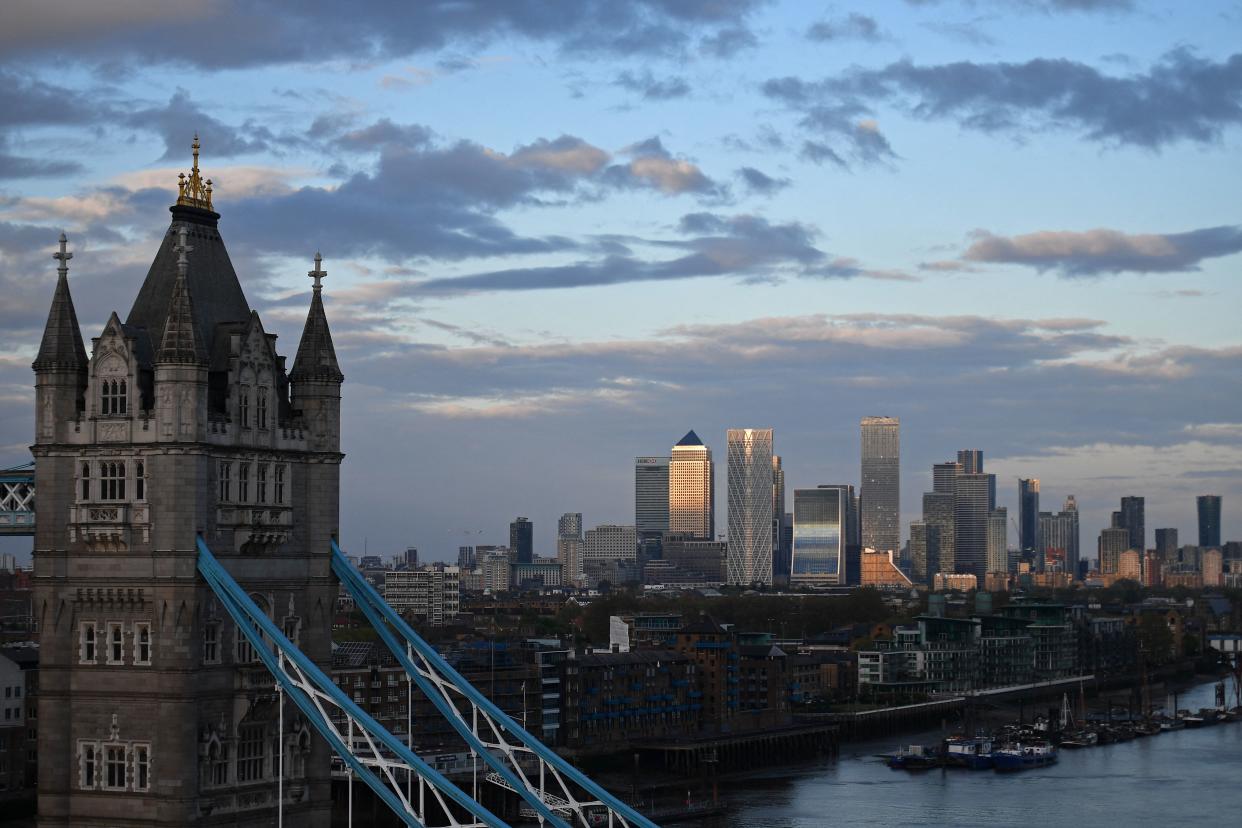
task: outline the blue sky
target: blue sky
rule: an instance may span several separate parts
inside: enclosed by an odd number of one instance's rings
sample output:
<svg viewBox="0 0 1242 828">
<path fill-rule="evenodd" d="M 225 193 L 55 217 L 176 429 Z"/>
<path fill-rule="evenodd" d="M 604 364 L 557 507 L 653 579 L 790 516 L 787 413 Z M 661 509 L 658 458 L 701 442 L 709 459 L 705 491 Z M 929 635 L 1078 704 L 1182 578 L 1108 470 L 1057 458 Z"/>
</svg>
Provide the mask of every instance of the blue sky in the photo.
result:
<svg viewBox="0 0 1242 828">
<path fill-rule="evenodd" d="M 1242 221 L 1237 204 L 1242 103 L 1242 3 L 1075 0 L 776 2 L 374 3 L 348 12 L 338 3 L 97 3 L 11 2 L 0 44 L 0 464 L 21 461 L 30 438 L 33 357 L 54 281 L 50 252 L 62 227 L 76 250 L 71 279 L 86 337 L 97 334 L 111 308 L 125 313 L 155 251 L 193 133 L 199 132 L 224 236 L 250 299 L 291 356 L 309 297 L 305 272 L 317 247 L 325 255 L 327 307 L 346 378 L 342 531 L 346 545 L 387 552 L 415 543 L 431 558 L 451 556 L 459 542 L 503 542 L 512 516 L 532 516 L 540 552 L 550 553 L 555 516 L 581 510 L 588 524 L 632 521 L 632 456 L 662 452 L 692 427 L 723 457 L 726 427 L 773 426 L 791 487 L 858 480 L 858 418 L 883 413 L 903 418 L 903 524 L 915 519 L 931 464 L 965 447 L 983 448 L 1011 508 L 1019 475 L 1042 478 L 1046 509 L 1074 492 L 1082 505 L 1085 550 L 1123 493 L 1148 496 L 1148 527 L 1175 526 L 1193 543 L 1195 493 L 1224 494 L 1226 536 L 1242 539 L 1242 341 L 1237 332 Z"/>
</svg>

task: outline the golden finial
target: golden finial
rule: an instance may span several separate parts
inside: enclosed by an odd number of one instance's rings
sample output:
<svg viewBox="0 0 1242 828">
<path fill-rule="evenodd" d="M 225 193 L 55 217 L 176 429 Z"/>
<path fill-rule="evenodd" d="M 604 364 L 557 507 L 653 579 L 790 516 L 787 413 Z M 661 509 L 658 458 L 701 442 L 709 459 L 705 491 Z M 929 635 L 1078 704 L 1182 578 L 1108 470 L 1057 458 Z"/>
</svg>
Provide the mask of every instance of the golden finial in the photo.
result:
<svg viewBox="0 0 1242 828">
<path fill-rule="evenodd" d="M 197 207 L 212 210 L 212 183 L 209 178 L 205 183 L 201 177 L 198 163 L 199 159 L 200 142 L 196 132 L 192 143 L 193 163 L 190 174 L 187 178 L 184 173 L 180 173 L 178 183 L 179 193 L 177 204 Z"/>
</svg>

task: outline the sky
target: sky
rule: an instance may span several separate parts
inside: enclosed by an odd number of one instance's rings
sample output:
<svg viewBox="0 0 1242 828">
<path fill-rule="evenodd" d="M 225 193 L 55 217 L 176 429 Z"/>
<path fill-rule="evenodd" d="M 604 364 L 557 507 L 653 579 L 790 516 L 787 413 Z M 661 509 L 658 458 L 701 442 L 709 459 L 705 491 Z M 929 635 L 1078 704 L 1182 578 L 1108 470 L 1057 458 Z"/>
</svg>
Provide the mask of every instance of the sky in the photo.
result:
<svg viewBox="0 0 1242 828">
<path fill-rule="evenodd" d="M 537 554 L 553 554 L 556 516 L 581 511 L 586 525 L 633 522 L 633 456 L 663 454 L 691 427 L 715 450 L 719 532 L 725 525 L 725 429 L 772 426 L 789 489 L 859 480 L 859 418 L 875 414 L 901 417 L 902 527 L 916 519 L 933 463 L 977 447 L 998 479 L 998 502 L 1016 516 L 1016 477 L 1040 477 L 1046 511 L 1077 495 L 1086 553 L 1123 494 L 1147 497 L 1148 545 L 1165 525 L 1196 542 L 1195 494 L 1223 494 L 1225 539 L 1242 539 L 1242 284 L 1242 162 L 1242 3 L 1121 0 L 889 0 L 865 3 L 763 2 L 759 0 L 463 0 L 411 3 L 9 0 L 0 41 L 0 467 L 27 461 L 33 430 L 33 361 L 55 282 L 53 251 L 62 228 L 71 239 L 71 284 L 87 347 L 114 308 L 124 317 L 157 249 L 196 132 L 225 241 L 250 301 L 291 359 L 309 302 L 312 256 L 323 251 L 326 306 L 345 380 L 343 395 L 342 540 L 348 551 L 388 555 L 415 544 L 425 559 L 454 559 L 459 544 L 504 543 L 513 516 L 533 519 Z"/>
</svg>

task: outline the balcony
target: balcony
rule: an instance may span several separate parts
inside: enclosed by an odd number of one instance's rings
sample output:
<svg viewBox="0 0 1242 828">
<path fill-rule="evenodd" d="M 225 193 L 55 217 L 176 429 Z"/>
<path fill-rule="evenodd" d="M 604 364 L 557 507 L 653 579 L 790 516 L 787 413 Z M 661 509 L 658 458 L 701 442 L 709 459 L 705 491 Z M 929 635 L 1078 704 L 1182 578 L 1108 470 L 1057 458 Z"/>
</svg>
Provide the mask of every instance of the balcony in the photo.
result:
<svg viewBox="0 0 1242 828">
<path fill-rule="evenodd" d="M 221 505 L 217 507 L 217 525 L 220 530 L 232 530 L 234 534 L 234 551 L 239 552 L 272 552 L 288 541 L 292 526 L 292 507 L 256 504 L 252 505 Z"/>
<path fill-rule="evenodd" d="M 70 507 L 69 527 L 71 540 L 82 540 L 92 551 L 126 551 L 135 543 L 149 542 L 150 520 L 149 506 L 144 502 L 135 503 L 123 502 L 94 502 L 78 504 Z"/>
</svg>

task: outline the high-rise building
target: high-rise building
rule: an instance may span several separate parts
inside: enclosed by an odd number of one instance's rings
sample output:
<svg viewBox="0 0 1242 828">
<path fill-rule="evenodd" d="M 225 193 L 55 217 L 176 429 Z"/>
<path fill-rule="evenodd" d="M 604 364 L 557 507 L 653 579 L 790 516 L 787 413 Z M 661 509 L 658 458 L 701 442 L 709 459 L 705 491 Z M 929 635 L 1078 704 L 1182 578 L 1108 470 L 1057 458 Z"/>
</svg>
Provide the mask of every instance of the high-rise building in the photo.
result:
<svg viewBox="0 0 1242 828">
<path fill-rule="evenodd" d="M 937 572 L 952 573 L 956 571 L 956 530 L 955 503 L 956 477 L 955 473 L 950 491 L 936 491 L 925 493 L 923 497 L 923 525 L 935 529 L 934 533 L 927 534 L 926 560 L 929 567 L 927 574 L 927 584 Z"/>
<path fill-rule="evenodd" d="M 911 561 L 912 580 L 917 584 L 930 586 L 932 577 L 941 570 L 938 554 L 940 525 L 918 521 L 910 524 L 909 552 Z"/>
<path fill-rule="evenodd" d="M 969 474 L 983 474 L 983 451 L 978 449 L 964 449 L 958 451 L 958 462 L 962 467 L 962 473 Z"/>
<path fill-rule="evenodd" d="M 773 541 L 773 569 L 775 578 L 786 579 L 790 573 L 790 560 L 788 555 L 784 554 L 783 541 L 785 531 L 785 480 L 781 457 L 773 454 L 772 463 L 773 485 L 772 493 L 773 497 L 773 521 L 772 525 Z"/>
<path fill-rule="evenodd" d="M 533 558 L 533 526 L 531 521 L 524 517 L 518 517 L 510 523 L 509 546 L 515 556 L 515 563 L 531 563 Z"/>
<path fill-rule="evenodd" d="M 1178 559 L 1179 541 L 1177 528 L 1156 528 L 1155 533 L 1155 549 L 1162 562 L 1166 564 L 1176 563 Z"/>
<path fill-rule="evenodd" d="M 1030 556 L 1042 547 L 1038 537 L 1040 481 L 1034 478 L 1028 479 L 1018 479 L 1019 499 L 1019 550 Z"/>
<path fill-rule="evenodd" d="M 1129 548 L 1137 550 L 1141 555 L 1145 550 L 1145 498 L 1140 496 L 1121 497 L 1121 526 L 1127 529 L 1129 533 Z"/>
<path fill-rule="evenodd" d="M 896 553 L 900 551 L 899 460 L 899 419 L 892 417 L 864 417 L 861 421 L 861 482 L 860 493 L 861 525 L 861 543 L 863 547 Z"/>
<path fill-rule="evenodd" d="M 1009 569 L 1008 542 L 1008 514 L 1006 508 L 1001 507 L 993 510 L 988 514 L 987 523 L 987 552 L 986 573 L 1008 573 Z"/>
<path fill-rule="evenodd" d="M 477 558 L 474 546 L 459 546 L 458 557 L 458 567 L 463 572 L 473 571 L 477 565 Z"/>
<path fill-rule="evenodd" d="M 1117 574 L 1121 553 L 1131 548 L 1129 531 L 1124 527 L 1110 527 L 1101 531 L 1098 544 L 1098 553 L 1099 571 L 1103 574 Z"/>
<path fill-rule="evenodd" d="M 558 519 L 557 558 L 562 567 L 563 577 L 566 582 L 577 584 L 581 581 L 583 574 L 583 549 L 584 545 L 582 513 L 565 513 Z"/>
<path fill-rule="evenodd" d="M 1218 495 L 1201 495 L 1196 498 L 1198 525 L 1199 544 L 1200 548 L 1221 548 L 1221 517 L 1222 497 Z"/>
<path fill-rule="evenodd" d="M 637 535 L 635 527 L 631 525 L 621 525 L 603 524 L 586 531 L 583 549 L 583 564 L 585 569 L 586 562 L 604 560 L 622 560 L 635 561 L 637 556 Z"/>
<path fill-rule="evenodd" d="M 669 470 L 670 458 L 661 456 L 635 457 L 635 524 L 640 543 L 653 540 L 658 542 L 664 533 L 669 532 Z"/>
<path fill-rule="evenodd" d="M 700 539 L 713 540 L 715 533 L 714 492 L 714 471 L 711 451 L 692 429 L 672 448 L 669 466 L 669 533 L 688 534 Z"/>
<path fill-rule="evenodd" d="M 772 475 L 773 431 L 768 429 L 729 429 L 727 433 L 727 461 L 728 519 L 727 555 L 728 583 L 742 585 L 773 583 L 772 557 L 773 483 Z"/>
<path fill-rule="evenodd" d="M 1223 586 L 1223 556 L 1220 547 L 1201 548 L 1200 568 L 1204 587 L 1214 588 Z"/>
<path fill-rule="evenodd" d="M 1065 521 L 1066 531 L 1068 532 L 1067 563 L 1072 578 L 1081 579 L 1083 563 L 1081 556 L 1080 529 L 1080 520 L 1075 496 L 1071 494 L 1066 497 L 1061 515 Z"/>
<path fill-rule="evenodd" d="M 405 554 L 402 562 L 407 569 L 416 569 L 419 564 L 419 559 L 417 547 L 406 547 Z"/>
<path fill-rule="evenodd" d="M 954 564 L 956 572 L 974 574 L 980 579 L 984 578 L 987 562 L 987 516 L 995 507 L 995 476 L 990 474 L 963 472 L 956 479 L 955 500 Z M 963 468 L 978 467 L 977 462 L 981 460 L 981 452 L 970 452 L 967 457 L 968 463 L 963 463 Z"/>
<path fill-rule="evenodd" d="M 1075 507 L 1057 513 L 1041 512 L 1039 516 L 1039 529 L 1040 544 L 1035 561 L 1041 571 L 1066 572 L 1074 576 L 1077 571 L 1078 515 Z"/>
<path fill-rule="evenodd" d="M 316 262 L 310 306 L 291 370 L 246 297 L 221 237 L 208 186 L 200 175 L 196 140 L 194 167 L 182 186 L 167 229 L 126 320 L 92 306 L 90 319 L 107 318 L 88 359 L 70 293 L 64 235 L 50 314 L 34 364 L 35 521 L 33 601 L 39 621 L 38 823 L 45 826 L 198 826 L 215 821 L 241 826 L 273 825 L 277 819 L 272 748 L 289 749 L 298 758 L 285 764 L 284 818 L 304 828 L 327 828 L 331 814 L 329 745 L 315 736 L 301 744 L 296 705 L 276 706 L 270 676 L 197 569 L 200 538 L 269 618 L 294 639 L 307 659 L 326 672 L 331 668 L 332 618 L 337 592 L 329 547 L 339 528 L 341 373 L 325 313 L 320 262 Z M 24 765 L 25 751 L 0 760 Z M 281 729 L 295 741 L 276 742 Z"/>
<path fill-rule="evenodd" d="M 957 477 L 964 471 L 961 463 L 954 461 L 950 461 L 943 463 L 938 463 L 933 465 L 933 492 L 953 494 L 955 490 Z"/>
<path fill-rule="evenodd" d="M 847 486 L 823 486 L 815 489 L 795 489 L 794 494 L 794 509 L 793 544 L 790 583 L 794 585 L 840 585 L 845 583 L 846 545 L 849 503 Z"/>
</svg>

